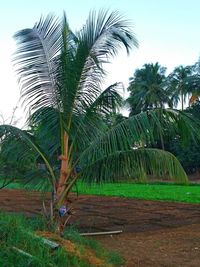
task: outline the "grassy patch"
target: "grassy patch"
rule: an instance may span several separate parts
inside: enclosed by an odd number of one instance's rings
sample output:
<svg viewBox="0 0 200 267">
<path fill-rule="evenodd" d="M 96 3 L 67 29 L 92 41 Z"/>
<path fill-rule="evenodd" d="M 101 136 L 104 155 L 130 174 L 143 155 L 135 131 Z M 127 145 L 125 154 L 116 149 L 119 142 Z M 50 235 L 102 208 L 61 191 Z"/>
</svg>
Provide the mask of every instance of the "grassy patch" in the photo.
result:
<svg viewBox="0 0 200 267">
<path fill-rule="evenodd" d="M 20 183 L 12 182 L 14 183 L 10 183 L 5 187 L 3 188 L 7 189 L 5 188 L 14 189 L 22 189 L 23 187 Z M 0 186 L 1 188 L 4 184 L 1 180 L 0 182 Z"/>
<path fill-rule="evenodd" d="M 98 242 L 93 238 L 84 238 L 79 235 L 76 229 L 72 226 L 71 226 L 67 228 L 64 234 L 64 236 L 65 238 L 74 242 L 80 245 L 81 246 L 90 248 L 95 251 L 95 253 L 97 257 L 106 259 L 106 263 L 111 264 L 115 266 L 122 266 L 122 265 L 124 262 L 121 256 L 117 253 L 113 251 L 109 251 L 106 249 Z"/>
<path fill-rule="evenodd" d="M 196 203 L 200 203 L 200 185 L 186 185 L 164 184 L 145 184 L 123 183 L 109 183 L 98 185 L 95 184 L 89 185 L 82 183 L 78 183 L 78 192 L 81 194 L 104 195 L 105 196 L 114 196 L 130 198 L 149 200 L 172 201 L 181 202 Z"/>
<path fill-rule="evenodd" d="M 28 219 L 21 215 L 8 214 L 4 213 L 0 213 L 0 267 L 29 267 L 61 267 L 65 266 L 74 267 L 88 267 L 95 266 L 88 263 L 85 259 L 67 251 L 62 248 L 53 251 L 47 246 L 43 243 L 42 239 L 35 236 L 35 230 L 45 230 L 45 223 L 41 218 Z M 81 253 L 89 247 L 89 241 L 82 237 L 74 230 L 68 229 L 65 233 L 65 237 L 67 240 L 69 236 Z M 102 251 L 106 251 L 98 244 L 98 253 L 93 246 L 92 249 L 97 257 L 100 250 L 101 252 L 102 258 L 105 263 L 111 263 L 113 264 L 109 266 L 117 266 L 122 262 L 118 261 L 118 263 L 113 261 L 113 254 L 105 253 Z M 20 250 L 25 252 L 28 254 L 23 254 L 18 251 Z M 117 265 L 113 265 L 114 262 L 114 264 L 117 263 Z"/>
</svg>

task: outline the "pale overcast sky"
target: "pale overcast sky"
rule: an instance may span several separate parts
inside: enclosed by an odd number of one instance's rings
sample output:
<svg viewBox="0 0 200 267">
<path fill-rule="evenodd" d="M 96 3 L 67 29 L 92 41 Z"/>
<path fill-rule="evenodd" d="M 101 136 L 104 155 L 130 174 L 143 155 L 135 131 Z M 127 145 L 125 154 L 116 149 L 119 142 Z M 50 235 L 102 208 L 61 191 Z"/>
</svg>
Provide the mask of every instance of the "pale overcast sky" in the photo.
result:
<svg viewBox="0 0 200 267">
<path fill-rule="evenodd" d="M 12 54 L 15 50 L 15 43 L 12 37 L 15 32 L 21 29 L 31 27 L 39 20 L 41 14 L 45 15 L 52 12 L 60 16 L 65 9 L 72 30 L 80 29 L 87 17 L 90 10 L 104 8 L 112 10 L 118 10 L 133 22 L 134 28 L 133 29 L 140 44 L 139 49 L 133 51 L 128 58 L 124 52 L 115 59 L 109 69 L 109 75 L 106 82 L 107 85 L 116 82 L 121 81 L 128 85 L 128 77 L 132 76 L 136 68 L 140 68 L 144 63 L 158 62 L 163 66 L 167 67 L 169 73 L 175 66 L 182 65 L 189 65 L 195 63 L 198 59 L 200 55 L 200 35 L 199 31 L 200 25 L 200 0 L 98 0 L 75 0 L 71 1 L 67 0 L 36 0 L 32 1 L 22 0 L 7 0 L 1 2 L 0 31 L 0 57 L 1 61 L 0 66 L 0 114 L 3 114 L 5 119 L 10 116 L 19 99 L 19 90 L 12 65 Z M 16 114 L 19 117 L 23 117 L 23 112 L 19 110 Z"/>
</svg>

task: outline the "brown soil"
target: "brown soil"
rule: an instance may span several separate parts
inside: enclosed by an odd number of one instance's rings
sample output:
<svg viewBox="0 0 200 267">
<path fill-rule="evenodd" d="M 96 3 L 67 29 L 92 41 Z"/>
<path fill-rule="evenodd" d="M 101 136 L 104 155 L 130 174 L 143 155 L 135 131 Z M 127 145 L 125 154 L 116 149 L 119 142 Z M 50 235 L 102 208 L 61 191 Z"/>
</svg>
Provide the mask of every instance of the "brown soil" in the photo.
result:
<svg viewBox="0 0 200 267">
<path fill-rule="evenodd" d="M 126 261 L 125 267 L 139 266 L 142 267 L 187 267 L 200 267 L 200 205 L 193 205 L 189 204 L 165 202 L 136 200 L 113 197 L 85 196 L 80 196 L 73 204 L 76 213 L 71 221 L 77 224 L 81 231 L 98 231 L 123 230 L 122 234 L 118 235 L 97 237 L 97 239 L 110 249 L 118 251 L 123 255 Z M 0 209 L 7 211 L 24 212 L 28 215 L 36 214 L 41 212 L 41 196 L 36 192 L 31 192 L 7 189 L 0 191 Z M 75 200 L 75 195 L 71 197 Z"/>
</svg>

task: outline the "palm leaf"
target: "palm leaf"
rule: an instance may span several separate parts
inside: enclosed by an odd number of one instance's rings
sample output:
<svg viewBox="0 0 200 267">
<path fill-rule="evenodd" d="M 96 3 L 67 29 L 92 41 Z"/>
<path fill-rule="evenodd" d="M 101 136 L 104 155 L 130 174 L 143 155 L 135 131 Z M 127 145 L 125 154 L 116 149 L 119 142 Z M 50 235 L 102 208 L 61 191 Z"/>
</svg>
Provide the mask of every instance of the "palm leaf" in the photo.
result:
<svg viewBox="0 0 200 267">
<path fill-rule="evenodd" d="M 18 32 L 14 36 L 17 42 L 17 46 L 18 48 L 14 60 L 17 67 L 21 89 L 21 95 L 27 108 L 29 107 L 33 111 L 39 108 L 53 106 L 57 105 L 56 86 L 56 78 L 57 62 L 56 58 L 61 48 L 61 28 L 57 18 L 49 14 L 45 19 L 41 18 L 39 22 L 31 29 L 25 29 Z"/>
<path fill-rule="evenodd" d="M 111 85 L 103 91 L 100 94 L 88 108 L 86 111 L 86 116 L 88 116 L 88 114 L 94 113 L 98 115 L 108 115 L 111 113 L 109 112 L 114 112 L 118 111 L 120 107 L 122 107 L 123 100 L 120 94 L 119 93 L 123 88 L 123 87 L 122 83 L 115 83 Z"/>
<path fill-rule="evenodd" d="M 167 128 L 168 135 L 173 136 L 177 135 L 181 137 L 184 143 L 189 137 L 193 138 L 199 135 L 196 125 L 197 123 L 190 115 L 183 112 L 172 110 L 151 110 L 153 111 L 144 112 L 131 117 L 130 117 L 102 135 L 101 137 L 97 137 L 90 145 L 79 157 L 80 162 L 86 162 L 89 164 L 103 157 L 108 156 L 118 151 L 130 150 L 132 148 L 144 147 L 147 145 L 154 144 L 156 140 L 163 136 L 163 130 Z"/>
<path fill-rule="evenodd" d="M 128 53 L 133 46 L 137 46 L 137 42 L 135 37 L 130 29 L 130 23 L 122 18 L 117 11 L 109 14 L 105 11 L 101 11 L 97 14 L 92 11 L 84 27 L 75 35 L 70 29 L 65 14 L 61 23 L 54 16 L 50 15 L 45 19 L 41 18 L 39 22 L 31 29 L 25 29 L 16 33 L 15 37 L 17 41 L 18 47 L 16 54 L 15 61 L 18 67 L 19 80 L 22 88 L 22 98 L 26 104 L 27 109 L 29 106 L 32 113 L 40 108 L 49 107 L 53 107 L 63 113 L 64 122 L 60 122 L 62 128 L 68 128 L 71 124 L 73 114 L 80 115 L 94 102 L 101 92 L 101 84 L 105 75 L 102 65 L 109 61 L 109 57 L 115 56 L 120 47 L 125 47 Z"/>
<path fill-rule="evenodd" d="M 88 107 L 83 115 L 76 116 L 76 114 L 73 115 L 72 124 L 70 132 L 71 140 L 73 141 L 73 145 L 76 145 L 76 149 L 79 151 L 83 151 L 91 142 L 94 138 L 94 136 L 101 136 L 108 128 L 106 123 L 108 119 L 107 117 L 112 113 L 116 113 L 117 110 L 121 107 L 122 103 L 122 98 L 118 92 L 123 88 L 121 83 L 116 83 L 111 85 L 103 91 L 100 94 L 89 107 Z"/>
<path fill-rule="evenodd" d="M 97 182 L 113 181 L 131 178 L 131 179 L 144 182 L 147 181 L 148 176 L 152 176 L 156 178 L 169 178 L 179 183 L 187 183 L 187 176 L 184 170 L 179 162 L 174 155 L 166 151 L 155 149 L 133 149 L 126 151 L 118 151 L 114 154 L 104 157 L 82 168 L 81 177 L 82 180 L 92 183 Z"/>
<path fill-rule="evenodd" d="M 128 22 L 122 19 L 117 12 L 112 12 L 109 16 L 107 12 L 101 11 L 97 14 L 92 12 L 83 28 L 76 35 L 76 49 L 74 49 L 75 53 L 71 53 L 71 57 L 67 63 L 68 68 L 66 70 L 65 77 L 69 77 L 66 80 L 65 87 L 67 91 L 68 101 L 71 101 L 66 106 L 67 110 L 66 114 L 72 114 L 73 109 L 76 114 L 84 112 L 95 100 L 101 92 L 101 84 L 105 75 L 102 65 L 109 61 L 107 60 L 118 52 L 119 47 L 125 46 L 128 52 L 131 47 L 137 44 L 135 37 L 131 32 L 128 26 Z"/>
<path fill-rule="evenodd" d="M 35 158 L 34 154 L 41 157 L 49 173 L 49 180 L 53 187 L 55 186 L 56 178 L 53 170 L 47 156 L 44 153 L 35 141 L 33 137 L 27 132 L 10 125 L 0 125 L 1 150 L 1 157 L 7 158 L 19 165 L 20 163 L 24 165 L 24 160 L 31 157 L 29 155 L 33 156 Z M 8 137 L 10 141 L 10 145 L 6 142 Z M 16 139 L 17 143 L 12 141 L 12 137 Z M 17 145 L 18 149 L 14 149 Z M 5 147 L 4 145 L 3 147 L 4 143 L 5 141 Z"/>
</svg>

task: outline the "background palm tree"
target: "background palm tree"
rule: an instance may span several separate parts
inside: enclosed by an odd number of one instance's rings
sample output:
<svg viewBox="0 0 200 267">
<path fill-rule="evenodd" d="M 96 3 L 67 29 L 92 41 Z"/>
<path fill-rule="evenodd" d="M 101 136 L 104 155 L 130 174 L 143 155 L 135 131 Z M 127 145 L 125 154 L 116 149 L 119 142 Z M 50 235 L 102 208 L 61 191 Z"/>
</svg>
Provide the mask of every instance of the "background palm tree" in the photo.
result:
<svg viewBox="0 0 200 267">
<path fill-rule="evenodd" d="M 27 183 L 45 188 L 49 185 L 53 189 L 52 199 L 55 215 L 52 219 L 56 220 L 61 231 L 65 223 L 65 219 L 68 213 L 68 195 L 78 178 L 90 182 L 98 182 L 112 180 L 125 176 L 142 178 L 146 175 L 151 174 L 161 177 L 167 173 L 168 177 L 184 182 L 188 181 L 186 175 L 180 164 L 172 154 L 156 149 L 145 149 L 145 145 L 153 143 L 162 133 L 162 129 L 167 127 L 169 133 L 187 137 L 194 129 L 189 115 L 170 110 L 154 110 L 142 113 L 124 120 L 115 126 L 109 127 L 105 122 L 106 117 L 120 106 L 121 98 L 117 91 L 121 84 L 115 84 L 102 91 L 101 84 L 105 76 L 104 65 L 109 62 L 110 57 L 115 56 L 120 48 L 124 46 L 128 53 L 132 47 L 137 46 L 137 42 L 129 27 L 129 22 L 123 19 L 118 12 L 107 13 L 101 10 L 98 14 L 92 12 L 81 30 L 75 34 L 70 30 L 65 14 L 61 22 L 51 14 L 45 19 L 41 18 L 32 29 L 25 29 L 18 32 L 15 36 L 18 47 L 15 58 L 17 67 L 23 100 L 29 112 L 27 131 L 22 130 L 10 125 L 0 125 L 1 151 L 1 169 L 6 170 L 6 166 L 13 162 L 13 153 L 15 165 L 23 162 L 25 158 L 31 160 L 31 167 L 19 176 Z M 185 130 L 180 131 L 180 125 Z M 14 176 L 8 175 L 8 179 Z"/>
<path fill-rule="evenodd" d="M 200 60 L 194 64 L 191 68 L 192 68 L 192 76 L 190 77 L 189 84 L 189 91 L 188 89 L 190 96 L 189 101 L 189 105 L 191 105 L 197 101 L 199 100 L 200 92 Z"/>
<path fill-rule="evenodd" d="M 190 95 L 193 89 L 192 88 L 193 78 L 194 80 L 193 71 L 193 66 L 189 66 L 183 67 L 185 66 L 178 66 L 180 67 L 176 67 L 172 73 L 168 76 L 168 80 L 169 84 L 168 89 L 169 95 L 171 95 L 171 99 L 174 107 L 178 107 L 177 106 L 180 100 L 181 104 L 181 110 L 185 109 L 184 108 L 184 104 L 186 101 L 186 97 Z"/>
<path fill-rule="evenodd" d="M 145 111 L 156 108 L 164 108 L 165 104 L 169 104 L 170 100 L 166 90 L 166 78 L 165 73 L 166 69 L 163 67 L 161 67 L 158 63 L 145 64 L 141 69 L 136 70 L 134 76 L 129 79 L 130 83 L 128 89 L 130 95 L 127 101 L 131 111 L 130 115 L 136 114 L 142 111 Z"/>
</svg>

